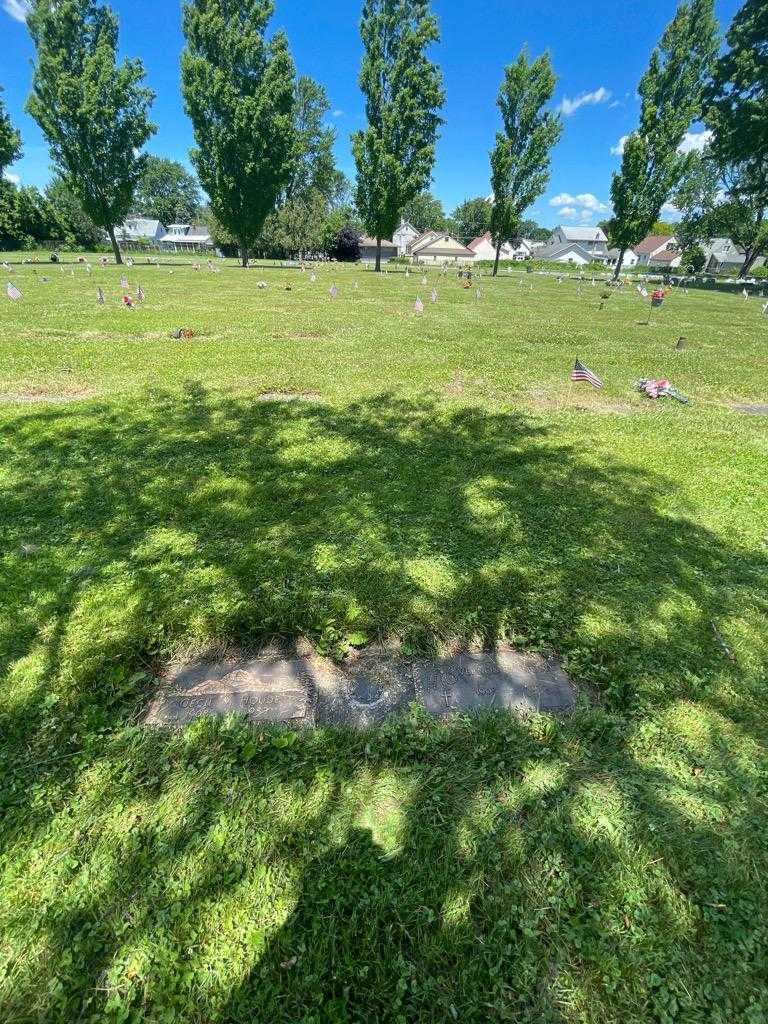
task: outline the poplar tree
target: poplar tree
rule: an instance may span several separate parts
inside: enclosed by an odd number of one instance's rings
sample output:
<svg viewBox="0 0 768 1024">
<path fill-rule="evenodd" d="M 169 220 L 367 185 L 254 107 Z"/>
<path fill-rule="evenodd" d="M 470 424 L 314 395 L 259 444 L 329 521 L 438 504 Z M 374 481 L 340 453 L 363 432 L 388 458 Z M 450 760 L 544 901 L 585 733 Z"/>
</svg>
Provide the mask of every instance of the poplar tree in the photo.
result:
<svg viewBox="0 0 768 1024">
<path fill-rule="evenodd" d="M 685 174 L 691 162 L 691 155 L 680 153 L 679 148 L 691 122 L 701 117 L 703 89 L 717 49 L 717 28 L 713 10 L 713 0 L 682 0 L 653 52 L 638 89 L 641 100 L 640 122 L 637 129 L 626 138 L 620 172 L 613 174 L 611 193 L 614 213 L 608 225 L 611 244 L 620 250 L 613 278 L 618 279 L 626 250 L 640 242 L 649 232 L 658 219 L 662 207 Z"/>
<path fill-rule="evenodd" d="M 428 0 L 364 0 L 360 32 L 365 49 L 358 82 L 365 97 L 367 128 L 352 135 L 352 145 L 357 171 L 356 204 L 366 231 L 377 240 L 375 270 L 380 271 L 382 238 L 390 238 L 398 223 L 400 213 L 430 182 L 440 117 L 438 113 L 444 99 L 441 70 L 426 55 L 427 46 L 439 40 L 438 22 L 430 10 Z"/>
<path fill-rule="evenodd" d="M 190 0 L 183 10 L 183 28 L 187 43 L 181 59 L 183 99 L 193 126 L 196 146 L 190 153 L 201 183 L 210 198 L 210 208 L 216 220 L 237 240 L 243 266 L 247 265 L 249 253 L 289 182 L 296 155 L 294 114 L 295 92 L 295 70 L 284 32 L 276 32 L 269 41 L 264 34 L 275 7 L 271 0 Z"/>
<path fill-rule="evenodd" d="M 6 168 L 20 157 L 22 152 L 20 133 L 14 128 L 2 98 L 3 87 L 0 85 L 0 180 Z"/>
<path fill-rule="evenodd" d="M 714 156 L 722 164 L 748 164 L 750 174 L 768 181 L 768 3 L 764 0 L 747 0 L 735 16 L 727 34 L 728 49 L 716 62 L 711 82 L 705 97 L 706 106 L 705 121 L 714 134 L 710 144 Z"/>
<path fill-rule="evenodd" d="M 519 239 L 523 213 L 544 191 L 549 180 L 550 152 L 562 134 L 562 121 L 559 115 L 542 109 L 553 95 L 556 82 L 548 52 L 530 62 L 524 49 L 514 63 L 507 66 L 497 100 L 502 117 L 503 131 L 497 132 L 495 145 L 490 155 L 493 202 L 491 213 L 491 232 L 496 249 L 492 276 L 497 276 L 501 246 L 507 241 Z"/>
<path fill-rule="evenodd" d="M 92 0 L 34 0 L 26 23 L 38 52 L 27 107 L 46 137 L 58 173 L 75 194 L 89 218 L 108 233 L 117 263 L 123 262 L 115 236 L 115 226 L 123 222 L 131 207 L 135 189 L 147 159 L 140 151 L 156 128 L 147 115 L 155 93 L 142 85 L 144 70 L 141 60 L 127 58 L 117 63 L 118 21 L 111 9 Z"/>
</svg>

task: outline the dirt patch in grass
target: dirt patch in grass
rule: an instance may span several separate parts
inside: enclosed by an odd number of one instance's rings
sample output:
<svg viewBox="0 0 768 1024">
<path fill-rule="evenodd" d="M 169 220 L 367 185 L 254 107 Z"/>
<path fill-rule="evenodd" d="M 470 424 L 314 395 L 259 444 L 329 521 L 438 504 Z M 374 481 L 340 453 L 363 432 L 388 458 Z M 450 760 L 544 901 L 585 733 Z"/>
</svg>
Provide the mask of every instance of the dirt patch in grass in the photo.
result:
<svg viewBox="0 0 768 1024">
<path fill-rule="evenodd" d="M 768 403 L 736 403 L 731 405 L 732 409 L 738 412 L 755 415 L 768 415 Z"/>
<path fill-rule="evenodd" d="M 295 391 L 287 389 L 267 389 L 258 393 L 257 398 L 263 401 L 276 401 L 281 402 L 304 401 L 319 401 L 321 397 L 320 393 L 315 391 Z"/>
<path fill-rule="evenodd" d="M 64 403 L 83 400 L 93 396 L 95 392 L 90 389 L 70 384 L 63 388 L 59 388 L 55 385 L 47 384 L 20 386 L 12 390 L 0 391 L 0 402 L 19 403 Z"/>
</svg>

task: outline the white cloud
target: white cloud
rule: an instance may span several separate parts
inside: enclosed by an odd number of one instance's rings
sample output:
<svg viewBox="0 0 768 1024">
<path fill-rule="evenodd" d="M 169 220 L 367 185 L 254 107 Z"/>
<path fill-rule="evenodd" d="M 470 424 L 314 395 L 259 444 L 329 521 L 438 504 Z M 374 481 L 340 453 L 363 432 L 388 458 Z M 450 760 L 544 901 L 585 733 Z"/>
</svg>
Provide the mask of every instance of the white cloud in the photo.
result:
<svg viewBox="0 0 768 1024">
<path fill-rule="evenodd" d="M 686 132 L 684 137 L 678 149 L 678 153 L 685 154 L 694 151 L 701 152 L 711 139 L 713 134 L 710 130 L 703 130 L 700 132 Z"/>
<path fill-rule="evenodd" d="M 678 218 L 682 215 L 680 210 L 671 202 L 667 202 L 661 207 L 660 216 L 674 218 Z"/>
<path fill-rule="evenodd" d="M 611 98 L 611 92 L 601 85 L 600 87 L 593 91 L 583 93 L 572 99 L 568 97 L 563 98 L 558 108 L 565 116 L 570 116 L 581 107 L 587 105 L 595 105 L 603 103 L 607 101 Z"/>
<path fill-rule="evenodd" d="M 344 111 L 340 109 L 336 109 L 332 111 L 332 117 L 334 118 L 338 118 L 343 116 L 344 115 Z"/>
<path fill-rule="evenodd" d="M 566 220 L 577 220 L 583 224 L 591 222 L 597 215 L 610 213 L 610 205 L 600 200 L 593 193 L 584 193 L 574 194 L 563 192 L 549 200 L 549 205 L 556 208 L 561 219 Z"/>
<path fill-rule="evenodd" d="M 2 0 L 3 10 L 13 19 L 19 22 L 25 23 L 30 9 L 27 0 Z"/>
<path fill-rule="evenodd" d="M 4 172 L 3 177 L 7 180 L 13 184 L 19 185 L 21 181 L 20 175 L 14 173 L 8 172 Z"/>
<path fill-rule="evenodd" d="M 574 195 L 564 192 L 552 198 L 548 203 L 554 207 L 572 207 L 577 206 L 588 210 L 591 212 L 606 212 L 609 208 L 608 204 L 602 202 L 593 193 L 582 193 Z"/>
<path fill-rule="evenodd" d="M 624 134 L 618 141 L 616 145 L 611 147 L 610 150 L 611 154 L 621 156 L 624 152 L 625 145 L 629 136 Z"/>
</svg>

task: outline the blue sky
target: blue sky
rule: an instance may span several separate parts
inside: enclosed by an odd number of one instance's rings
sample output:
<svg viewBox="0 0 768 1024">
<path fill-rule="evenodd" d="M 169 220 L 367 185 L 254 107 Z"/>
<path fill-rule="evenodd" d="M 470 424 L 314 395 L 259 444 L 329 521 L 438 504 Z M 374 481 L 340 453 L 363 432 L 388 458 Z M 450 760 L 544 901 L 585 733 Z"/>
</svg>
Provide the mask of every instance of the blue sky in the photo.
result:
<svg viewBox="0 0 768 1024">
<path fill-rule="evenodd" d="M 551 185 L 529 213 L 542 224 L 593 223 L 607 215 L 611 172 L 619 166 L 620 139 L 635 127 L 638 111 L 636 87 L 652 49 L 675 8 L 674 0 L 591 0 L 587 3 L 563 3 L 556 0 L 433 0 L 443 36 L 432 57 L 442 65 L 447 95 L 432 188 L 449 212 L 461 199 L 489 193 L 488 155 L 499 121 L 495 100 L 503 69 L 526 43 L 532 55 L 548 48 L 559 80 L 553 103 L 564 111 L 565 131 L 553 155 Z M 298 70 L 324 83 L 332 103 L 339 167 L 353 177 L 349 134 L 364 124 L 364 108 L 356 81 L 361 53 L 358 26 L 361 0 L 277 0 L 272 27 L 286 29 Z M 188 163 L 192 132 L 180 101 L 179 55 L 183 46 L 179 0 L 116 0 L 111 4 L 120 17 L 120 48 L 127 54 L 143 58 L 148 83 L 157 94 L 152 113 L 160 128 L 148 146 L 149 151 Z M 25 184 L 44 185 L 50 178 L 50 162 L 44 140 L 34 122 L 22 111 L 30 81 L 33 50 L 23 19 L 23 0 L 0 0 L 0 82 L 5 88 L 5 102 L 24 139 L 24 157 L 9 170 Z M 739 0 L 716 0 L 717 13 L 724 31 L 739 5 Z M 702 141 L 695 125 L 689 145 Z"/>
</svg>

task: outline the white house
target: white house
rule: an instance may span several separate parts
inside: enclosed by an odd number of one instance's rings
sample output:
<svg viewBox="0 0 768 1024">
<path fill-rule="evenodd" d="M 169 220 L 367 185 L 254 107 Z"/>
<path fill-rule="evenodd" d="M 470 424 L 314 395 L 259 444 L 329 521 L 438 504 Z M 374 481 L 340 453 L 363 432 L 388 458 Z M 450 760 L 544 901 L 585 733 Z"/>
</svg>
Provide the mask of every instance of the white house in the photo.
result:
<svg viewBox="0 0 768 1024">
<path fill-rule="evenodd" d="M 476 259 L 489 260 L 495 259 L 495 249 L 490 231 L 473 239 L 467 244 L 467 248 L 473 251 Z M 515 246 L 507 242 L 503 243 L 500 252 L 500 258 L 504 260 L 522 260 L 530 258 L 532 251 L 531 243 L 522 238 Z"/>
<path fill-rule="evenodd" d="M 580 242 L 562 242 L 558 241 L 548 243 L 534 251 L 534 258 L 538 260 L 545 260 L 583 266 L 588 264 L 599 258 L 596 254 L 587 249 Z"/>
<path fill-rule="evenodd" d="M 575 243 L 592 255 L 593 259 L 605 259 L 607 252 L 607 237 L 601 228 L 590 226 L 581 226 L 559 225 L 553 231 L 546 246 L 561 245 Z M 540 255 L 541 251 L 537 254 L 537 258 L 546 258 Z"/>
<path fill-rule="evenodd" d="M 147 240 L 156 245 L 166 233 L 166 228 L 159 220 L 137 216 L 128 218 L 123 224 L 115 227 L 115 235 L 118 242 L 137 242 Z"/>
<path fill-rule="evenodd" d="M 397 248 L 397 255 L 400 256 L 406 254 L 408 247 L 415 239 L 419 237 L 420 233 L 410 222 L 401 218 L 400 224 L 393 234 L 392 241 Z"/>
<path fill-rule="evenodd" d="M 637 265 L 638 261 L 638 254 L 631 248 L 625 251 L 622 262 L 622 268 L 631 268 Z M 608 250 L 605 262 L 610 267 L 615 267 L 619 257 L 620 250 L 616 248 Z"/>
<path fill-rule="evenodd" d="M 214 248 L 214 244 L 208 228 L 204 225 L 179 224 L 169 224 L 168 231 L 159 241 L 163 249 L 176 252 L 193 252 L 209 250 Z"/>
<path fill-rule="evenodd" d="M 359 244 L 360 260 L 364 262 L 375 262 L 377 246 L 376 239 L 366 235 L 362 235 L 359 239 Z M 381 262 L 385 262 L 391 259 L 398 254 L 398 248 L 392 240 L 381 239 Z"/>
<path fill-rule="evenodd" d="M 424 233 L 412 242 L 407 249 L 414 262 L 438 264 L 472 262 L 475 258 L 475 252 L 464 245 L 447 233 L 434 231 L 429 231 Z"/>
<path fill-rule="evenodd" d="M 638 258 L 638 265 L 666 269 L 672 269 L 679 266 L 682 254 L 678 248 L 677 239 L 671 235 L 649 235 L 633 248 Z"/>
</svg>

